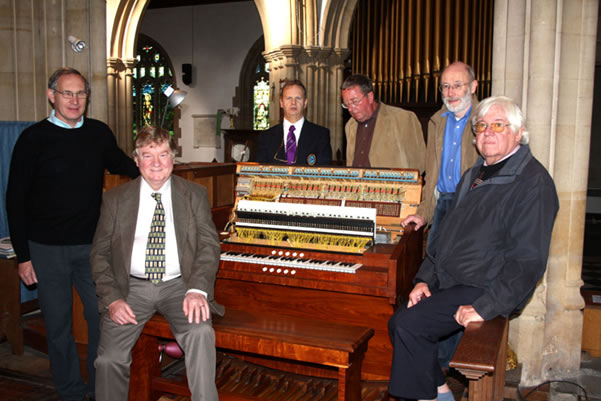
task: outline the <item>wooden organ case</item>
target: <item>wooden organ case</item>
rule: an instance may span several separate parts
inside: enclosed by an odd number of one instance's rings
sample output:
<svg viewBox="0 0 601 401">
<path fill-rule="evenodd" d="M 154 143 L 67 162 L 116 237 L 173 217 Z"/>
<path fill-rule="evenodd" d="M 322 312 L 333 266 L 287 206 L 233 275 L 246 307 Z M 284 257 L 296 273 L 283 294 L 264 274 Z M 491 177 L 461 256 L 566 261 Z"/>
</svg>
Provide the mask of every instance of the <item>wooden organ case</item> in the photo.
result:
<svg viewBox="0 0 601 401">
<path fill-rule="evenodd" d="M 276 314 L 371 327 L 376 333 L 369 343 L 362 370 L 362 380 L 389 380 L 392 351 L 386 324 L 399 302 L 406 300 L 422 258 L 422 231 L 403 230 L 399 222 L 406 216 L 415 212 L 421 196 L 421 179 L 417 170 L 383 169 L 358 169 L 342 167 L 308 167 L 261 165 L 254 163 L 238 163 L 237 168 L 236 198 L 232 218 L 222 236 L 222 252 L 215 292 L 217 301 L 232 309 Z M 335 373 L 312 366 L 291 364 L 282 361 L 242 355 L 246 359 L 270 367 L 314 376 L 333 377 Z"/>
</svg>

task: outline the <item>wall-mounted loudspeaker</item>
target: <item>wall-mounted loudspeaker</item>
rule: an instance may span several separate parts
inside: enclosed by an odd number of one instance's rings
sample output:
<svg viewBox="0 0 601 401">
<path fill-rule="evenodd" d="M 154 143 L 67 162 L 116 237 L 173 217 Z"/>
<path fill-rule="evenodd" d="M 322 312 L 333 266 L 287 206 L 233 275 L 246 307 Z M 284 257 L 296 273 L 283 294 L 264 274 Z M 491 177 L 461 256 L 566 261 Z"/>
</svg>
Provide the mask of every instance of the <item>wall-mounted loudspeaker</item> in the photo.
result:
<svg viewBox="0 0 601 401">
<path fill-rule="evenodd" d="M 182 64 L 182 80 L 184 84 L 189 85 L 191 84 L 192 80 L 192 66 L 193 65 L 185 63 L 187 64 Z"/>
</svg>

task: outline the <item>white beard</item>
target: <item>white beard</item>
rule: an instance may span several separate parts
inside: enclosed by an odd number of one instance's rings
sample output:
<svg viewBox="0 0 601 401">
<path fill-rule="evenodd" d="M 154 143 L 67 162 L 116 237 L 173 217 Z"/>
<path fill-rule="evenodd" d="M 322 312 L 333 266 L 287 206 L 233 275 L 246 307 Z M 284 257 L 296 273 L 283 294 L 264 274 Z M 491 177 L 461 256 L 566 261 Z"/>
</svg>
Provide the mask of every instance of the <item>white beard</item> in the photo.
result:
<svg viewBox="0 0 601 401">
<path fill-rule="evenodd" d="M 443 102 L 447 109 L 452 112 L 456 114 L 461 112 L 467 110 L 471 104 L 471 100 L 472 94 L 467 91 L 466 95 L 461 98 L 453 97 L 454 98 L 448 97 L 443 97 Z M 459 104 L 453 105 L 449 104 L 449 100 L 459 100 L 460 100 Z"/>
</svg>

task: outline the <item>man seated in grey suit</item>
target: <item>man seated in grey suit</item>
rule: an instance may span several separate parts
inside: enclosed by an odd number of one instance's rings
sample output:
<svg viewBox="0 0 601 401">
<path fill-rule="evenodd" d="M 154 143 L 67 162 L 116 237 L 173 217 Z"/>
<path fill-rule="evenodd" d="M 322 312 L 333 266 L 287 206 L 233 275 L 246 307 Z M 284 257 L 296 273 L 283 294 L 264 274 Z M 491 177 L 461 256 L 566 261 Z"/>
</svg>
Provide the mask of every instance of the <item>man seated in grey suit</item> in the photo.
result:
<svg viewBox="0 0 601 401">
<path fill-rule="evenodd" d="M 218 400 L 215 379 L 216 360 L 215 337 L 211 322 L 211 313 L 223 314 L 225 309 L 214 301 L 214 286 L 220 255 L 218 236 L 213 222 L 206 189 L 172 174 L 176 145 L 168 132 L 162 129 L 147 127 L 140 132 L 135 141 L 135 159 L 142 177 L 104 193 L 100 217 L 91 250 L 91 264 L 102 314 L 100 343 L 96 363 L 96 400 L 101 401 L 127 400 L 128 396 L 131 352 L 146 322 L 158 311 L 168 320 L 177 341 L 186 354 L 185 363 L 192 400 Z"/>
</svg>

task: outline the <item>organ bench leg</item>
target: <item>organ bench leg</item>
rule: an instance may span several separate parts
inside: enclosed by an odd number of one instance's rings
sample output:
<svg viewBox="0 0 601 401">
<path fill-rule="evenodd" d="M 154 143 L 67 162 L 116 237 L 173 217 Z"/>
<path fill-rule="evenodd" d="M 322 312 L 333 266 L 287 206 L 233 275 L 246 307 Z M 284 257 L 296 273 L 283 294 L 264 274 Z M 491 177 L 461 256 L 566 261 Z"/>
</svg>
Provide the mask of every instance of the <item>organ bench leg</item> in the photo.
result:
<svg viewBox="0 0 601 401">
<path fill-rule="evenodd" d="M 361 401 L 361 368 L 365 353 L 367 349 L 367 342 L 364 347 L 355 351 L 349 367 L 345 368 L 340 367 L 338 371 L 338 401 Z"/>
</svg>

